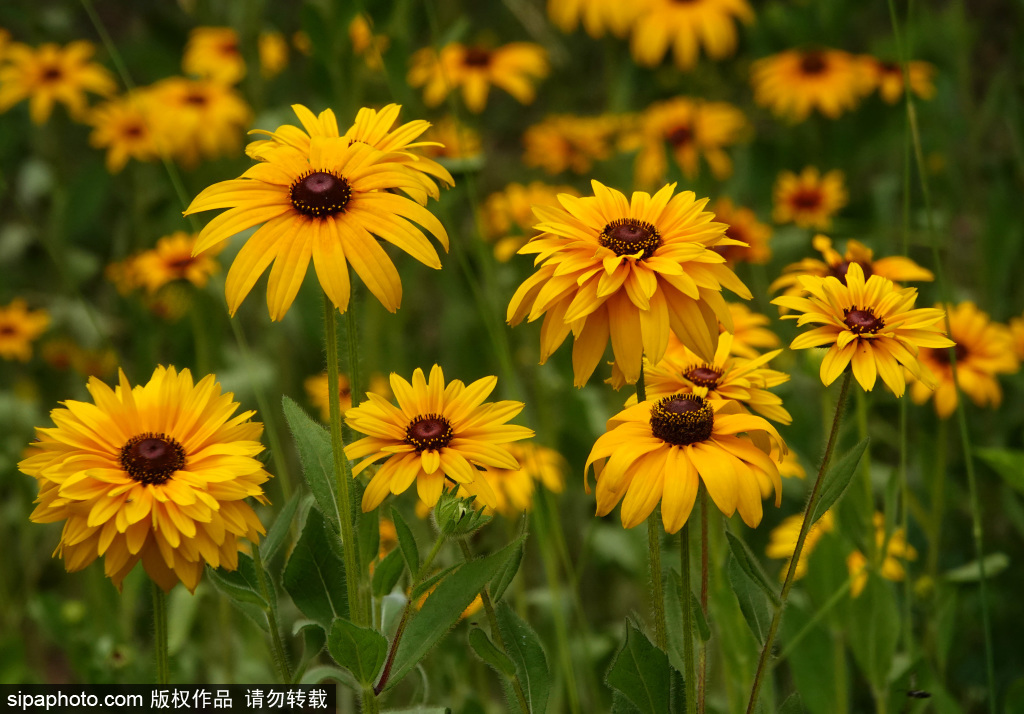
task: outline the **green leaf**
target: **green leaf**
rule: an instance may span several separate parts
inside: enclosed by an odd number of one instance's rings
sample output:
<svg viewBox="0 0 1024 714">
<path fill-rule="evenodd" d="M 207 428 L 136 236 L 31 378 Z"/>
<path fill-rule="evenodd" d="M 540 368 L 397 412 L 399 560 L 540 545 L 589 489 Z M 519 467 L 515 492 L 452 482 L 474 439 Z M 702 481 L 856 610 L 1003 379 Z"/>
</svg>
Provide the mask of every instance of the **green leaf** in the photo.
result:
<svg viewBox="0 0 1024 714">
<path fill-rule="evenodd" d="M 758 586 L 737 561 L 731 557 L 728 564 L 728 574 L 731 587 L 738 600 L 741 611 L 748 625 L 760 644 L 764 643 L 769 629 L 772 616 L 768 601 L 762 588 Z"/>
<path fill-rule="evenodd" d="M 490 584 L 490 592 L 493 602 L 498 602 L 511 583 L 518 571 L 524 555 L 525 544 L 521 544 L 519 548 L 514 552 L 508 560 L 493 578 Z"/>
<path fill-rule="evenodd" d="M 282 400 L 283 410 L 299 454 L 303 475 L 314 497 L 321 512 L 335 534 L 340 533 L 340 513 L 334 486 L 333 455 L 330 434 L 322 425 L 312 419 L 290 397 L 284 396 Z"/>
<path fill-rule="evenodd" d="M 870 442 L 870 438 L 866 437 L 830 465 L 824 477 L 819 500 L 811 521 L 811 526 L 830 508 L 841 498 L 856 471 L 859 462 Z"/>
<path fill-rule="evenodd" d="M 345 573 L 343 561 L 334 548 L 335 538 L 329 533 L 323 517 L 317 509 L 310 509 L 300 537 L 287 562 L 283 575 L 283 585 L 303 615 L 318 623 L 328 633 L 335 618 L 348 618 L 348 609 Z"/>
<path fill-rule="evenodd" d="M 1024 495 L 1024 451 L 993 448 L 974 449 L 974 453 L 978 456 L 1002 478 L 1011 487 Z"/>
<path fill-rule="evenodd" d="M 243 553 L 239 553 L 238 560 L 238 569 L 230 571 L 219 568 L 215 569 L 208 567 L 207 572 L 213 585 L 221 592 L 236 602 L 253 604 L 265 611 L 269 609 L 269 604 L 260 592 L 259 586 L 254 564 L 251 557 Z"/>
<path fill-rule="evenodd" d="M 442 580 L 424 603 L 421 609 L 412 616 L 396 653 L 387 688 L 393 687 L 439 642 L 458 621 L 465 609 L 484 588 L 494 575 L 521 544 L 524 536 L 520 536 L 508 546 L 494 554 L 465 563 Z"/>
<path fill-rule="evenodd" d="M 848 633 L 851 648 L 855 658 L 868 680 L 876 690 L 885 691 L 900 632 L 900 617 L 898 607 L 889 585 L 875 573 L 870 573 L 867 584 L 859 596 L 851 600 Z"/>
<path fill-rule="evenodd" d="M 775 590 L 775 586 L 766 575 L 756 557 L 743 540 L 727 529 L 726 534 L 731 554 L 739 566 L 755 585 L 759 587 L 772 602 L 777 606 L 782 603 L 779 595 Z"/>
<path fill-rule="evenodd" d="M 501 674 L 510 678 L 516 675 L 516 666 L 506 654 L 497 648 L 484 631 L 477 627 L 473 627 L 469 634 L 469 644 L 480 659 Z"/>
<path fill-rule="evenodd" d="M 986 579 L 990 578 L 1005 570 L 1010 565 L 1010 559 L 1005 553 L 997 552 L 985 556 L 980 563 L 976 560 L 948 571 L 942 576 L 946 581 L 960 583 L 978 582 L 981 577 L 981 566 L 983 562 Z"/>
<path fill-rule="evenodd" d="M 378 508 L 368 513 L 360 514 L 357 520 L 359 555 L 361 566 L 364 572 L 368 572 L 370 564 L 378 557 L 380 546 L 380 522 Z M 353 481 L 353 484 L 358 484 L 358 481 Z"/>
<path fill-rule="evenodd" d="M 337 663 L 351 671 L 358 681 L 363 684 L 372 684 L 386 659 L 389 645 L 386 638 L 374 630 L 357 626 L 347 620 L 339 618 L 333 621 L 328 635 L 328 650 Z"/>
<path fill-rule="evenodd" d="M 682 676 L 670 665 L 667 654 L 659 649 L 639 630 L 632 623 L 628 623 L 625 642 L 615 657 L 605 677 L 606 684 L 624 695 L 641 714 L 663 714 L 673 711 L 669 704 L 673 678 Z M 681 686 L 676 693 L 677 698 L 682 699 L 683 694 Z"/>
<path fill-rule="evenodd" d="M 304 672 L 298 684 L 317 684 L 327 680 L 332 680 L 350 687 L 354 691 L 361 691 L 360 685 L 355 680 L 350 672 L 335 666 L 329 665 L 320 665 L 309 669 Z"/>
<path fill-rule="evenodd" d="M 609 714 L 639 714 L 640 710 L 632 704 L 632 703 L 621 691 L 613 690 L 612 706 Z"/>
<path fill-rule="evenodd" d="M 681 670 L 685 668 L 683 645 L 685 640 L 684 635 L 682 609 L 682 597 L 683 587 L 681 573 L 671 568 L 668 583 L 666 601 L 666 620 L 669 643 L 669 655 L 672 666 Z M 706 642 L 710 637 L 710 631 L 702 612 L 697 598 L 691 591 L 690 596 L 692 612 L 694 616 L 695 634 Z"/>
<path fill-rule="evenodd" d="M 800 695 L 798 692 L 794 692 L 789 696 L 787 697 L 778 710 L 778 714 L 802 714 L 806 711 L 802 703 Z"/>
<path fill-rule="evenodd" d="M 413 589 L 410 595 L 410 600 L 417 600 L 424 593 L 429 591 L 434 587 L 444 578 L 457 569 L 461 567 L 461 563 L 457 563 L 438 572 L 426 579 Z"/>
<path fill-rule="evenodd" d="M 400 549 L 395 549 L 388 554 L 375 568 L 372 579 L 372 592 L 375 597 L 382 597 L 390 593 L 395 587 L 405 568 L 405 562 Z"/>
<path fill-rule="evenodd" d="M 264 562 L 269 563 L 282 545 L 286 542 L 291 529 L 292 522 L 302 499 L 302 494 L 296 492 L 279 512 L 260 547 L 260 552 Z"/>
<path fill-rule="evenodd" d="M 392 519 L 396 530 L 400 549 L 408 566 L 410 574 L 415 578 L 420 569 L 420 558 L 417 544 L 414 536 L 411 530 L 401 515 L 396 508 L 392 507 L 391 512 Z"/>
<path fill-rule="evenodd" d="M 531 713 L 542 714 L 546 711 L 551 685 L 551 673 L 544 650 L 536 633 L 526 622 L 522 620 L 506 602 L 500 602 L 496 608 L 496 616 L 508 656 L 515 663 L 515 671 L 523 687 Z"/>
</svg>

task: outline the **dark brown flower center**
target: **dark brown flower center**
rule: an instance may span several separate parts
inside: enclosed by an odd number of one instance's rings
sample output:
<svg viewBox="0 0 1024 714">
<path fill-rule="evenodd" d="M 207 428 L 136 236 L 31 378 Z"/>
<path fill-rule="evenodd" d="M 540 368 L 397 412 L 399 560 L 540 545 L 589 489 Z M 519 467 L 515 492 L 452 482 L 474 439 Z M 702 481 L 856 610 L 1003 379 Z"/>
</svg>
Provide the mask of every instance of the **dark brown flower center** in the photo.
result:
<svg viewBox="0 0 1024 714">
<path fill-rule="evenodd" d="M 931 349 L 931 355 L 936 362 L 945 365 L 951 365 L 949 348 Z M 962 343 L 957 343 L 954 347 L 955 356 L 958 364 L 967 358 L 969 354 L 968 350 Z"/>
<path fill-rule="evenodd" d="M 240 56 L 240 51 L 236 41 L 223 42 L 220 49 L 222 54 L 226 56 Z"/>
<path fill-rule="evenodd" d="M 436 450 L 447 446 L 453 438 L 454 434 L 449 421 L 441 415 L 435 414 L 430 414 L 416 418 L 406 429 L 406 443 L 413 445 L 418 453 L 426 450 Z"/>
<path fill-rule="evenodd" d="M 666 135 L 667 141 L 677 148 L 682 147 L 693 142 L 694 136 L 694 132 L 692 127 L 688 126 L 677 126 L 670 130 Z"/>
<path fill-rule="evenodd" d="M 878 65 L 879 69 L 884 73 L 891 74 L 901 74 L 902 72 L 900 67 L 897 63 L 893 62 L 879 62 Z"/>
<path fill-rule="evenodd" d="M 192 265 L 195 260 L 195 258 L 188 256 L 180 258 L 171 261 L 167 264 L 169 269 L 176 272 L 184 273 L 190 265 Z"/>
<path fill-rule="evenodd" d="M 793 207 L 799 210 L 808 211 L 818 209 L 822 202 L 822 193 L 817 189 L 811 188 L 809 189 L 800 189 L 790 197 L 790 202 Z"/>
<path fill-rule="evenodd" d="M 713 433 L 714 415 L 709 401 L 693 394 L 676 394 L 659 400 L 651 410 L 650 424 L 653 435 L 672 445 L 683 446 L 706 440 Z"/>
<path fill-rule="evenodd" d="M 845 285 L 847 279 L 847 275 L 851 264 L 856 264 L 860 266 L 863 272 L 865 280 L 873 275 L 872 267 L 870 263 L 864 263 L 857 261 L 848 261 L 844 260 L 838 264 L 829 266 L 828 271 L 828 275 L 836 278 Z"/>
<path fill-rule="evenodd" d="M 696 385 L 710 389 L 714 389 L 717 385 L 718 381 L 722 376 L 722 372 L 713 366 L 705 363 L 705 364 L 692 367 L 684 373 L 685 378 Z"/>
<path fill-rule="evenodd" d="M 0 325 L 0 335 L 7 336 L 17 334 L 18 331 L 13 325 L 7 324 L 5 325 Z"/>
<path fill-rule="evenodd" d="M 314 217 L 330 216 L 339 213 L 343 213 L 352 196 L 350 185 L 346 179 L 334 173 L 323 171 L 312 171 L 297 180 L 291 187 L 290 196 L 293 207 L 301 214 Z"/>
<path fill-rule="evenodd" d="M 479 68 L 487 67 L 491 61 L 491 53 L 485 49 L 477 47 L 469 47 L 466 50 L 463 60 L 464 65 Z"/>
<path fill-rule="evenodd" d="M 63 77 L 63 72 L 58 66 L 49 66 L 41 72 L 41 79 L 45 82 L 55 82 Z"/>
<path fill-rule="evenodd" d="M 712 245 L 711 249 L 723 257 L 728 261 L 733 262 L 741 259 L 747 249 L 743 246 L 731 245 Z M 731 239 L 750 244 L 750 240 L 745 235 L 746 231 L 741 226 L 729 226 L 725 232 L 725 236 Z"/>
<path fill-rule="evenodd" d="M 823 73 L 826 70 L 827 64 L 824 54 L 818 51 L 805 52 L 801 60 L 800 65 L 801 72 L 808 75 L 815 75 Z"/>
<path fill-rule="evenodd" d="M 844 323 L 854 334 L 874 334 L 884 327 L 884 322 L 880 317 L 876 317 L 871 307 L 863 309 L 844 309 Z"/>
<path fill-rule="evenodd" d="M 196 92 L 191 92 L 184 97 L 184 103 L 196 106 L 205 106 L 208 102 L 208 97 L 204 94 Z"/>
<path fill-rule="evenodd" d="M 142 126 L 137 124 L 132 124 L 124 127 L 123 132 L 124 136 L 131 138 L 138 138 L 144 135 L 144 130 Z"/>
<path fill-rule="evenodd" d="M 612 250 L 618 255 L 640 255 L 640 260 L 650 258 L 656 249 L 661 245 L 661 236 L 655 227 L 649 223 L 632 219 L 618 219 L 606 225 L 600 236 L 599 240 L 601 245 Z"/>
<path fill-rule="evenodd" d="M 119 459 L 122 467 L 134 481 L 147 485 L 159 485 L 169 480 L 174 472 L 185 466 L 186 458 L 184 448 L 173 438 L 161 433 L 144 433 L 133 437 L 122 447 Z"/>
</svg>

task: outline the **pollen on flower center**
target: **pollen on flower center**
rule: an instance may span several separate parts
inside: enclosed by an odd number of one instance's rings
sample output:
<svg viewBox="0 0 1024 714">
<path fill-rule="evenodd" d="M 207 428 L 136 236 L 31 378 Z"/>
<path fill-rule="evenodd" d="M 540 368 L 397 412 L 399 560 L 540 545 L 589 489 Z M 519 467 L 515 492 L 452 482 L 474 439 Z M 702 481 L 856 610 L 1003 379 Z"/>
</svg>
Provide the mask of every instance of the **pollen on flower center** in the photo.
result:
<svg viewBox="0 0 1024 714">
<path fill-rule="evenodd" d="M 119 459 L 121 466 L 133 480 L 146 485 L 157 485 L 165 483 L 176 471 L 184 467 L 186 460 L 184 448 L 174 439 L 164 434 L 147 432 L 133 437 L 122 447 Z"/>
<path fill-rule="evenodd" d="M 860 266 L 863 272 L 865 280 L 873 275 L 873 271 L 870 263 L 862 263 L 858 261 L 848 261 L 844 260 L 838 264 L 829 266 L 828 271 L 828 275 L 835 277 L 845 285 L 848 271 L 852 263 Z"/>
<path fill-rule="evenodd" d="M 824 56 L 821 52 L 815 51 L 805 53 L 800 63 L 801 70 L 804 74 L 811 75 L 819 74 L 825 71 L 827 64 Z"/>
<path fill-rule="evenodd" d="M 650 423 L 653 436 L 675 446 L 683 446 L 703 441 L 709 438 L 713 432 L 714 418 L 713 410 L 709 402 L 701 397 L 693 394 L 675 394 L 662 399 L 655 404 L 651 411 Z"/>
<path fill-rule="evenodd" d="M 352 196 L 351 187 L 346 179 L 333 173 L 324 171 L 311 171 L 297 180 L 290 188 L 290 197 L 293 207 L 300 213 L 307 216 L 318 217 L 331 216 L 344 211 Z"/>
<path fill-rule="evenodd" d="M 491 53 L 484 49 L 476 47 L 471 47 L 467 49 L 462 62 L 467 66 L 474 67 L 487 67 L 491 61 Z"/>
<path fill-rule="evenodd" d="M 698 386 L 704 387 L 712 389 L 717 386 L 718 380 L 721 378 L 722 374 L 719 370 L 708 364 L 705 364 L 693 367 L 686 371 L 684 375 L 686 379 Z"/>
<path fill-rule="evenodd" d="M 453 438 L 454 434 L 449 421 L 439 414 L 430 414 L 416 418 L 406 429 L 406 442 L 414 447 L 418 453 L 426 450 L 436 450 L 447 446 Z"/>
<path fill-rule="evenodd" d="M 661 236 L 655 227 L 649 223 L 632 219 L 618 219 L 606 225 L 600 236 L 599 240 L 601 245 L 610 249 L 618 255 L 640 255 L 641 260 L 651 257 L 656 249 L 661 245 Z"/>
<path fill-rule="evenodd" d="M 885 323 L 880 317 L 876 317 L 871 307 L 864 309 L 844 309 L 844 323 L 854 334 L 874 334 L 883 327 Z"/>
</svg>

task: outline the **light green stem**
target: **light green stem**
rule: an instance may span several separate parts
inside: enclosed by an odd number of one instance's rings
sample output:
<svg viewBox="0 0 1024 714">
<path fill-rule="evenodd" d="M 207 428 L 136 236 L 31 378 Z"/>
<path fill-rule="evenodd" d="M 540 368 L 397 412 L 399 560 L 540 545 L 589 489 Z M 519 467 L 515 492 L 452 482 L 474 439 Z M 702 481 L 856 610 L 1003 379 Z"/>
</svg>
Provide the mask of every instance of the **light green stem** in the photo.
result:
<svg viewBox="0 0 1024 714">
<path fill-rule="evenodd" d="M 848 578 L 815 613 L 805 624 L 803 628 L 789 640 L 786 646 L 770 666 L 775 667 L 787 658 L 808 633 L 816 626 L 849 591 L 852 585 L 852 579 Z"/>
<path fill-rule="evenodd" d="M 693 631 L 694 627 L 694 619 L 692 609 L 692 596 L 690 566 L 689 521 L 679 530 L 679 540 L 681 556 L 681 566 L 682 585 L 681 600 L 683 625 L 684 651 L 685 704 L 687 714 L 696 714 L 696 675 Z"/>
<path fill-rule="evenodd" d="M 267 603 L 266 614 L 271 637 L 272 655 L 282 683 L 288 684 L 292 682 L 292 675 L 288 655 L 281 636 L 277 615 L 276 601 L 270 590 L 272 586 L 266 573 L 262 560 L 258 544 L 253 544 L 252 549 L 253 561 L 261 594 Z"/>
<path fill-rule="evenodd" d="M 156 683 L 163 685 L 169 684 L 170 676 L 168 640 L 168 619 L 166 594 L 156 582 L 151 582 L 153 598 L 154 646 L 155 653 Z"/>
</svg>

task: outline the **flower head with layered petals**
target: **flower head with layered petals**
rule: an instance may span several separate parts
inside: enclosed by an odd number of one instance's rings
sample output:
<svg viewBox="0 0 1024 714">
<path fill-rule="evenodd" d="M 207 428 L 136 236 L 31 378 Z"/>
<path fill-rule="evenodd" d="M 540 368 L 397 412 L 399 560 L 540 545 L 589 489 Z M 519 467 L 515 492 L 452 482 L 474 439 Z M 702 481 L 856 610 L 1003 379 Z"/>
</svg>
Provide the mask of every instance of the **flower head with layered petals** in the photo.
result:
<svg viewBox="0 0 1024 714">
<path fill-rule="evenodd" d="M 589 172 L 594 162 L 608 159 L 612 153 L 612 138 L 621 123 L 619 119 L 609 116 L 588 117 L 564 114 L 550 115 L 542 121 L 527 128 L 523 135 L 525 150 L 523 161 L 526 165 L 541 168 L 551 175 L 569 171 L 579 174 L 585 174 Z"/>
<path fill-rule="evenodd" d="M 46 330 L 50 323 L 50 315 L 44 310 L 29 310 L 26 302 L 22 299 L 16 299 L 6 306 L 0 306 L 0 359 L 14 359 L 25 362 L 32 357 L 32 343 Z"/>
<path fill-rule="evenodd" d="M 155 247 L 136 256 L 132 264 L 137 279 L 151 295 L 167 284 L 174 281 L 186 281 L 199 288 L 205 287 L 211 275 L 220 270 L 219 264 L 214 258 L 222 246 L 217 246 L 208 250 L 201 255 L 193 255 L 198 236 L 184 231 L 178 231 L 158 240 Z"/>
<path fill-rule="evenodd" d="M 832 119 L 855 107 L 865 91 L 863 73 L 856 57 L 844 51 L 829 49 L 790 50 L 755 61 L 751 68 L 751 79 L 756 104 L 768 107 L 777 115 L 795 123 L 803 121 L 815 110 Z"/>
<path fill-rule="evenodd" d="M 773 220 L 780 224 L 792 222 L 802 228 L 815 228 L 826 231 L 831 225 L 831 217 L 847 204 L 848 198 L 843 173 L 837 170 L 830 171 L 823 175 L 814 167 L 805 167 L 799 175 L 789 171 L 782 171 L 777 178 L 773 191 L 774 197 Z"/>
<path fill-rule="evenodd" d="M 245 128 L 252 120 L 252 111 L 238 92 L 230 87 L 209 79 L 192 80 L 181 77 L 171 77 L 159 81 L 144 90 L 148 98 L 159 110 L 152 113 L 152 127 L 159 150 L 172 156 L 186 168 L 193 168 L 203 159 L 210 159 L 236 153 L 242 145 Z"/>
<path fill-rule="evenodd" d="M 0 112 L 4 112 L 23 100 L 28 98 L 30 120 L 36 124 L 44 124 L 49 117 L 56 102 L 64 104 L 72 118 L 81 119 L 85 114 L 87 107 L 86 91 L 105 97 L 115 94 L 117 87 L 112 75 L 105 67 L 89 60 L 96 50 L 90 41 L 79 40 L 62 47 L 53 43 L 46 43 L 34 49 L 21 43 L 11 43 L 5 50 L 0 73 Z"/>
</svg>

